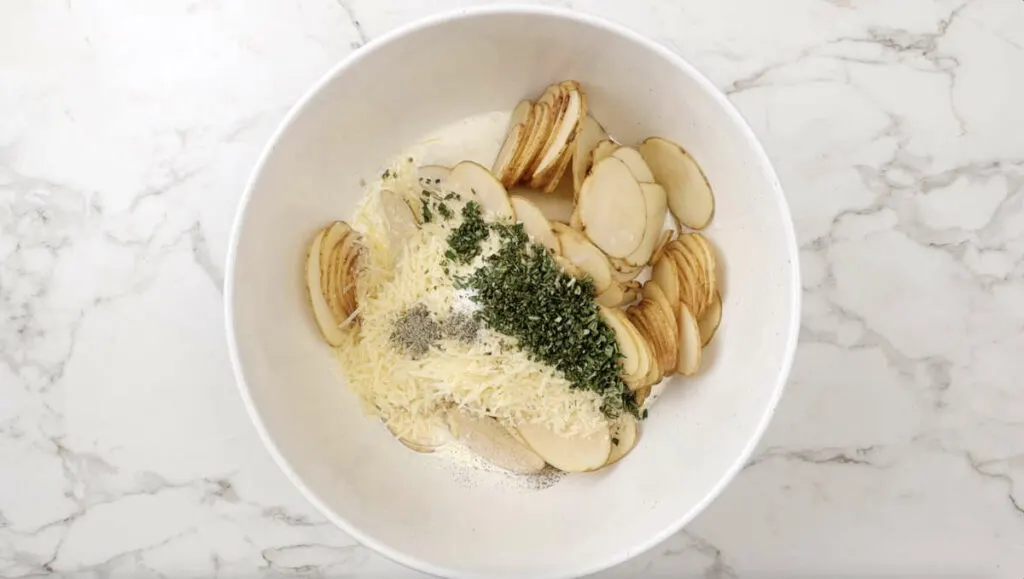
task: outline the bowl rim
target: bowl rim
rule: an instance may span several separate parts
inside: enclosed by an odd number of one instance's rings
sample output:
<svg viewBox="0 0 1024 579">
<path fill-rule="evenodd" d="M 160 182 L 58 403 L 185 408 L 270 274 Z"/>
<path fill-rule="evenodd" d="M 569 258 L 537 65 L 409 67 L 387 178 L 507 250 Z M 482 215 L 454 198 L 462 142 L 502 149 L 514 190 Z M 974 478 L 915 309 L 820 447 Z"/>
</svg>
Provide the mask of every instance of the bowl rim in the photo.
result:
<svg viewBox="0 0 1024 579">
<path fill-rule="evenodd" d="M 330 521 L 361 544 L 408 568 L 444 577 L 461 578 L 480 577 L 467 569 L 446 568 L 404 553 L 349 523 L 344 517 L 334 511 L 308 487 L 271 437 L 260 411 L 253 400 L 240 359 L 235 326 L 235 266 L 242 227 L 256 182 L 283 135 L 323 88 L 355 63 L 369 56 L 379 47 L 421 30 L 451 21 L 471 17 L 501 15 L 529 15 L 570 20 L 607 31 L 635 43 L 665 59 L 691 77 L 724 108 L 746 138 L 769 180 L 784 223 L 785 245 L 792 265 L 789 301 L 792 305 L 783 360 L 767 405 L 747 444 L 705 497 L 669 525 L 636 544 L 583 563 L 575 568 L 552 569 L 534 577 L 549 579 L 562 579 L 593 574 L 625 562 L 651 549 L 682 529 L 707 508 L 744 467 L 761 440 L 774 414 L 789 377 L 799 337 L 802 300 L 798 248 L 793 220 L 783 189 L 769 157 L 748 122 L 723 92 L 692 64 L 667 46 L 625 26 L 598 16 L 559 7 L 509 4 L 505 5 L 461 8 L 427 16 L 402 25 L 373 39 L 344 57 L 311 86 L 289 110 L 266 143 L 250 173 L 235 214 L 227 252 L 224 286 L 225 319 L 229 356 L 243 404 L 262 442 L 276 464 L 306 499 Z"/>
</svg>

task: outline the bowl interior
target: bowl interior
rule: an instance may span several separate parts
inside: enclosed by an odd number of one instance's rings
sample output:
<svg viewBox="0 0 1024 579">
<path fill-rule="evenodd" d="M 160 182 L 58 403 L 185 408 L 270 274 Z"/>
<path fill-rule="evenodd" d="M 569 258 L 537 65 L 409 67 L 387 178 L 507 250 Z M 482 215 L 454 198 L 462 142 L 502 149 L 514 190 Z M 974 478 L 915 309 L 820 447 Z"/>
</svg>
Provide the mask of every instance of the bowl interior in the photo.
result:
<svg viewBox="0 0 1024 579">
<path fill-rule="evenodd" d="M 710 85 L 666 51 L 614 27 L 555 11 L 489 11 L 466 14 L 403 31 L 362 51 L 327 78 L 289 120 L 257 170 L 237 227 L 229 284 L 229 328 L 244 394 L 272 450 L 293 479 L 332 519 L 367 544 L 400 561 L 433 573 L 458 575 L 553 576 L 595 571 L 641 552 L 691 519 L 728 481 L 756 443 L 781 391 L 795 339 L 798 290 L 792 228 L 781 192 L 766 159 L 748 129 Z M 674 380 L 652 410 L 636 450 L 617 466 L 595 474 L 570 476 L 551 488 L 532 491 L 495 474 L 460 475 L 438 459 L 415 454 L 396 442 L 377 421 L 364 417 L 320 338 L 308 310 L 301 273 L 306 246 L 315 231 L 329 220 L 348 218 L 364 189 L 360 181 L 376 178 L 385 163 L 438 128 L 479 113 L 510 110 L 520 98 L 537 95 L 549 81 L 577 78 L 586 90 L 592 112 L 618 140 L 629 144 L 650 135 L 664 135 L 684 145 L 704 168 L 717 196 L 716 218 L 707 233 L 720 252 L 725 317 L 698 377 Z"/>
</svg>

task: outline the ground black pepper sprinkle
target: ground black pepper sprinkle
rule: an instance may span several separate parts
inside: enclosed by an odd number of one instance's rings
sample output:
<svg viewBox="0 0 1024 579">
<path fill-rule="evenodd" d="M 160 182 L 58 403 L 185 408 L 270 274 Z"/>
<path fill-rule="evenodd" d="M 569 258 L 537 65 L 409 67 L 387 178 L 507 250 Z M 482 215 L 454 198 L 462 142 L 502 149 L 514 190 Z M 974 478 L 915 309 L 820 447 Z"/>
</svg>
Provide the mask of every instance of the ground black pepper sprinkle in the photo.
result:
<svg viewBox="0 0 1024 579">
<path fill-rule="evenodd" d="M 423 304 L 418 304 L 407 310 L 395 323 L 390 338 L 392 344 L 406 353 L 414 359 L 418 359 L 427 353 L 432 345 L 441 337 L 441 327 L 434 319 L 429 310 Z"/>
<path fill-rule="evenodd" d="M 462 343 L 467 344 L 473 343 L 476 339 L 480 328 L 480 321 L 471 315 L 454 312 L 442 322 L 441 329 L 442 333 L 445 338 L 456 340 Z"/>
</svg>

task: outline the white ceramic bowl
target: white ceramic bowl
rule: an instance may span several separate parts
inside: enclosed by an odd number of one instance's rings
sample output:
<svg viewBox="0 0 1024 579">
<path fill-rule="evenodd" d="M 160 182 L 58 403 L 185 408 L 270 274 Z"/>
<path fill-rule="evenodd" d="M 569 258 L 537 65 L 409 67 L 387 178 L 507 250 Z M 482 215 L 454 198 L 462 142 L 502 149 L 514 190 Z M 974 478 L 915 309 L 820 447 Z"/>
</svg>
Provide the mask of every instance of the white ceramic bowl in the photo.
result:
<svg viewBox="0 0 1024 579">
<path fill-rule="evenodd" d="M 703 75 L 669 49 L 613 24 L 573 12 L 538 8 L 494 8 L 463 11 L 430 19 L 385 35 L 348 57 L 316 85 L 289 114 L 259 162 L 239 210 L 230 249 L 226 287 L 227 328 L 233 362 L 245 404 L 271 454 L 295 484 L 330 520 L 365 544 L 409 567 L 444 576 L 565 577 L 595 572 L 625 560 L 655 545 L 691 521 L 741 469 L 763 433 L 783 390 L 797 338 L 800 294 L 795 238 L 784 196 L 768 159 L 743 118 Z M 593 113 L 618 139 L 629 144 L 651 134 L 666 135 L 688 148 L 703 167 L 717 195 L 716 217 L 708 232 L 723 261 L 724 318 L 701 376 L 670 384 L 644 424 L 641 443 L 621 464 L 595 474 L 570 476 L 546 490 L 526 490 L 483 474 L 468 481 L 434 458 L 417 455 L 396 442 L 377 421 L 365 417 L 341 379 L 307 309 L 301 273 L 306 246 L 314 231 L 330 219 L 347 218 L 363 190 L 360 179 L 375 179 L 383 164 L 425 135 L 462 118 L 489 111 L 510 110 L 520 98 L 538 94 L 551 80 L 578 79 L 586 90 Z"/>
</svg>

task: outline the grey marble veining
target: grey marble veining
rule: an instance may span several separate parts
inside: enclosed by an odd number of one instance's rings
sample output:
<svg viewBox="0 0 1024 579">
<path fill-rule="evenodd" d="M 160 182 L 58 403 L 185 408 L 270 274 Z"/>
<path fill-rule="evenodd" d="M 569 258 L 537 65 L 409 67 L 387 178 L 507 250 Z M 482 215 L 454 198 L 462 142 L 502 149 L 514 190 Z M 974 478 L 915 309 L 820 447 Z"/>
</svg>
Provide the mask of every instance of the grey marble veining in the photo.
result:
<svg viewBox="0 0 1024 579">
<path fill-rule="evenodd" d="M 400 23 L 472 3 L 464 0 L 213 0 L 116 3 L 41 0 L 0 5 L 0 315 L 0 577 L 55 573 L 85 577 L 418 576 L 360 547 L 302 500 L 266 455 L 238 400 L 224 345 L 221 287 L 228 229 L 245 179 L 262 145 L 292 102 L 340 57 Z M 680 51 L 729 94 L 762 139 L 786 188 L 800 237 L 805 307 L 801 343 L 788 390 L 759 452 L 735 482 L 686 531 L 604 576 L 731 576 L 950 574 L 1019 578 L 1024 569 L 1024 110 L 1024 4 L 1014 0 L 575 1 L 555 3 L 620 21 Z"/>
</svg>

